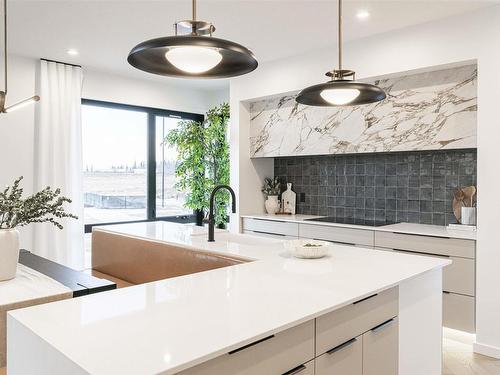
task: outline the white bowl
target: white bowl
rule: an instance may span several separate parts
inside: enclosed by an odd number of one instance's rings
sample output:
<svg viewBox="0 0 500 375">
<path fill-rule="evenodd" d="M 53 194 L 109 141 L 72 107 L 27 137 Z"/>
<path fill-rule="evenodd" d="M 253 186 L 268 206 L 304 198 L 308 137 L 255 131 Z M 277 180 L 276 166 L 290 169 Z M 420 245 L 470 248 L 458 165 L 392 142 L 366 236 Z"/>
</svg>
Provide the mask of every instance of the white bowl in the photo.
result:
<svg viewBox="0 0 500 375">
<path fill-rule="evenodd" d="M 327 255 L 328 251 L 331 246 L 331 243 L 325 241 L 302 239 L 292 240 L 286 242 L 286 246 L 294 257 L 300 258 L 309 259 L 321 258 Z"/>
</svg>

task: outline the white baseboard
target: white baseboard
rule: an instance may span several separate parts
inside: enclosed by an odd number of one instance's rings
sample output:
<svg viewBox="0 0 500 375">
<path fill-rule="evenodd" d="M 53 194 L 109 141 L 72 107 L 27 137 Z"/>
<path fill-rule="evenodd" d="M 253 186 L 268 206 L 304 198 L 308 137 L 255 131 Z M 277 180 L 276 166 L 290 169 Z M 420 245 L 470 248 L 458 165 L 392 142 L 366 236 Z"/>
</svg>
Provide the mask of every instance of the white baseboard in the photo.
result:
<svg viewBox="0 0 500 375">
<path fill-rule="evenodd" d="M 473 351 L 476 353 L 495 358 L 500 359 L 500 348 L 476 342 L 473 345 Z"/>
</svg>

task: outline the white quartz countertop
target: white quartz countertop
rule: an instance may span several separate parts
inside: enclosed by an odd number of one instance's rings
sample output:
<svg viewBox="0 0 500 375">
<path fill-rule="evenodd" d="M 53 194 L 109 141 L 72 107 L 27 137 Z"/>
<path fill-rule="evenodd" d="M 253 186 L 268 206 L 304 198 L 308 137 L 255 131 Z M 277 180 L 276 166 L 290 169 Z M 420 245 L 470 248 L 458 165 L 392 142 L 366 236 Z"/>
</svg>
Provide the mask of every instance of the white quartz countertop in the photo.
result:
<svg viewBox="0 0 500 375">
<path fill-rule="evenodd" d="M 250 218 L 289 222 L 301 223 L 318 225 L 344 227 L 351 228 L 364 229 L 376 231 L 383 231 L 439 237 L 443 237 L 472 240 L 476 240 L 476 231 L 450 229 L 445 226 L 421 224 L 409 223 L 399 223 L 375 227 L 354 224 L 332 223 L 328 222 L 312 221 L 308 219 L 318 218 L 321 216 L 313 215 L 303 215 L 299 214 L 295 215 L 254 214 L 240 216 L 243 218 Z"/>
<path fill-rule="evenodd" d="M 47 298 L 57 296 L 72 295 L 72 290 L 53 279 L 19 263 L 15 279 L 4 281 L 0 281 L 0 309 L 4 306 L 13 305 L 29 301 Z"/>
<path fill-rule="evenodd" d="M 242 264 L 49 304 L 10 312 L 10 318 L 18 321 L 88 373 L 108 375 L 172 374 L 228 352 L 259 339 L 309 320 L 434 269 L 450 264 L 450 260 L 388 252 L 334 244 L 328 256 L 322 259 L 306 260 L 291 257 L 285 247 L 285 241 L 223 232 L 215 233 L 215 242 L 208 243 L 205 233 L 188 226 L 163 222 L 152 222 L 109 226 L 97 229 L 185 246 L 191 249 L 239 256 L 254 261 Z"/>
</svg>

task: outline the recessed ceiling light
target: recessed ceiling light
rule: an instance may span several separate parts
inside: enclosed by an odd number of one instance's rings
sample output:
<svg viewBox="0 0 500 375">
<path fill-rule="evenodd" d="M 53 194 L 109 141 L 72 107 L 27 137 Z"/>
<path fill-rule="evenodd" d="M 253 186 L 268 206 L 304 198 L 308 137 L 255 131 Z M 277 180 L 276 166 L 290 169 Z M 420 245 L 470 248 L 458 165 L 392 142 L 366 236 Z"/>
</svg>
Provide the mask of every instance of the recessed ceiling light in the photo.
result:
<svg viewBox="0 0 500 375">
<path fill-rule="evenodd" d="M 69 55 L 74 56 L 78 55 L 80 53 L 75 49 L 68 49 L 67 52 Z"/>
<path fill-rule="evenodd" d="M 369 18 L 370 17 L 370 13 L 366 10 L 359 10 L 356 15 L 357 18 L 361 20 L 364 20 Z"/>
</svg>

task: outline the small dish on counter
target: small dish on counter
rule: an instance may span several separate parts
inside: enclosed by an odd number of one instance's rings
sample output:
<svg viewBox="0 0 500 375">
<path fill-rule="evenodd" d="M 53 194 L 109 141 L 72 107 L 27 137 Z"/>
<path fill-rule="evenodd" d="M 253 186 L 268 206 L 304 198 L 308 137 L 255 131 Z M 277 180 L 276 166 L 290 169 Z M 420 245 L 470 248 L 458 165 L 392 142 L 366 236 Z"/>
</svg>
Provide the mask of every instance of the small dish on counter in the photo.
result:
<svg viewBox="0 0 500 375">
<path fill-rule="evenodd" d="M 299 239 L 295 240 L 291 240 L 286 242 L 286 246 L 290 252 L 294 257 L 305 259 L 314 259 L 321 258 L 327 255 L 328 251 L 332 244 L 330 242 L 308 239 Z"/>
</svg>

